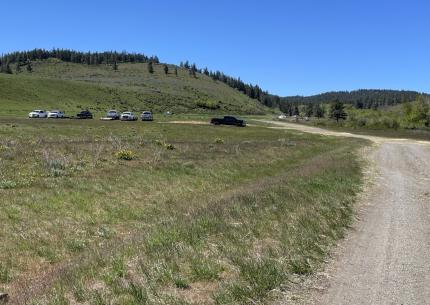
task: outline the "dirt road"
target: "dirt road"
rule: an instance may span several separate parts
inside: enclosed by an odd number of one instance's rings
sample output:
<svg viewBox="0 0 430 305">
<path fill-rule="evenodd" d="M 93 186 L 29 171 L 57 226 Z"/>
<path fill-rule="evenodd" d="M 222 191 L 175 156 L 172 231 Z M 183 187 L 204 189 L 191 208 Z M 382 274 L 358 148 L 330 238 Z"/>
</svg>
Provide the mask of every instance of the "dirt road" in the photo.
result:
<svg viewBox="0 0 430 305">
<path fill-rule="evenodd" d="M 336 132 L 294 124 L 277 122 L 275 128 L 285 128 L 320 134 L 339 136 L 348 136 L 369 139 L 376 143 L 375 148 L 369 156 L 375 170 L 376 175 L 368 192 L 363 198 L 358 220 L 345 240 L 341 242 L 326 270 L 312 286 L 310 298 L 302 303 L 307 304 L 334 305 L 386 305 L 421 305 L 430 304 L 430 143 L 422 141 L 392 139 Z"/>
</svg>

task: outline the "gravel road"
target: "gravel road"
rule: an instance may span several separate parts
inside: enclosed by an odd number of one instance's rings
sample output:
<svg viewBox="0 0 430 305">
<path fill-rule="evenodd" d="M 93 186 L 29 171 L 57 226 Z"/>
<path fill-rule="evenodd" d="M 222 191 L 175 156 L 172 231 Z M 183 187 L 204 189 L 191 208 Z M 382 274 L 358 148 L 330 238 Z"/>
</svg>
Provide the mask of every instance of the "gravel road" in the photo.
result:
<svg viewBox="0 0 430 305">
<path fill-rule="evenodd" d="M 430 304 L 430 142 L 385 138 L 336 132 L 294 124 L 277 122 L 275 128 L 285 128 L 326 135 L 355 137 L 368 139 L 376 143 L 375 147 L 369 155 L 375 177 L 360 205 L 359 218 L 345 240 L 341 242 L 332 259 L 320 277 L 312 283 L 308 297 L 299 302 L 304 304 L 335 305 L 421 305 Z M 283 304 L 291 304 L 291 299 Z"/>
</svg>

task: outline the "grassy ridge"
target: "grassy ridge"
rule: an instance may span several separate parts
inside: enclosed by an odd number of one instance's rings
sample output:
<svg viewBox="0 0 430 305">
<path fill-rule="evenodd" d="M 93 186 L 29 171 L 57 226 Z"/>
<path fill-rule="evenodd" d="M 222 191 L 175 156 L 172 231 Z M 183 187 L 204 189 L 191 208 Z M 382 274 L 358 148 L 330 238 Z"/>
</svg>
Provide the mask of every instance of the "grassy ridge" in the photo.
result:
<svg viewBox="0 0 430 305">
<path fill-rule="evenodd" d="M 162 65 L 154 65 L 155 73 L 149 74 L 146 64 L 119 64 L 119 71 L 113 71 L 112 67 L 107 65 L 91 66 L 79 64 L 67 63 L 55 60 L 40 61 L 33 64 L 33 73 L 23 72 L 17 75 L 10 75 L 0 74 L 0 115 L 24 115 L 33 109 L 38 108 L 48 109 L 59 108 L 73 113 L 83 108 L 87 108 L 100 114 L 111 108 L 115 108 L 121 111 L 131 110 L 136 111 L 150 110 L 157 112 L 172 111 L 178 113 L 194 112 L 199 113 L 212 112 L 250 114 L 261 114 L 267 112 L 266 108 L 256 101 L 220 82 L 217 82 L 202 74 L 197 74 L 196 78 L 190 76 L 187 70 L 178 68 L 178 75 L 174 75 L 174 66 L 170 66 L 169 74 L 165 75 Z"/>
<path fill-rule="evenodd" d="M 351 205 L 361 184 L 360 163 L 353 152 L 365 143 L 357 140 L 325 138 L 257 127 L 237 128 L 132 122 L 66 121 L 1 119 L 0 167 L 0 236 L 3 244 L 0 250 L 0 282 L 13 297 L 25 287 L 31 294 L 18 294 L 21 302 L 31 300 L 43 304 L 68 304 L 72 303 L 109 304 L 243 304 L 252 302 L 264 302 L 276 297 L 272 290 L 284 286 L 292 275 L 312 272 L 321 261 L 331 245 L 341 236 L 352 215 Z M 118 159 L 118 151 L 131 151 L 132 161 Z"/>
</svg>

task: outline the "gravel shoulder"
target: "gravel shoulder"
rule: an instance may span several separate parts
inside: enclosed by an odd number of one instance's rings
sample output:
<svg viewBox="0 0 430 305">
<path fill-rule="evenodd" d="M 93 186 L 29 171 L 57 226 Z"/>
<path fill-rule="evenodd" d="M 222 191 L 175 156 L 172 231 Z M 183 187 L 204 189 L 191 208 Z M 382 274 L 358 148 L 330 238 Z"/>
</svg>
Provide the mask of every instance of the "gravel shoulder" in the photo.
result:
<svg viewBox="0 0 430 305">
<path fill-rule="evenodd" d="M 323 129 L 282 122 L 272 122 L 276 128 L 291 129 L 325 135 L 354 137 L 367 139 L 377 143 L 367 156 L 371 165 L 372 183 L 363 195 L 359 206 L 358 219 L 345 239 L 339 244 L 325 270 L 305 284 L 306 297 L 288 295 L 282 304 L 291 303 L 328 305 L 395 304 L 416 305 L 429 304 L 430 296 L 430 142 L 401 139 L 392 139 L 323 130 Z"/>
</svg>

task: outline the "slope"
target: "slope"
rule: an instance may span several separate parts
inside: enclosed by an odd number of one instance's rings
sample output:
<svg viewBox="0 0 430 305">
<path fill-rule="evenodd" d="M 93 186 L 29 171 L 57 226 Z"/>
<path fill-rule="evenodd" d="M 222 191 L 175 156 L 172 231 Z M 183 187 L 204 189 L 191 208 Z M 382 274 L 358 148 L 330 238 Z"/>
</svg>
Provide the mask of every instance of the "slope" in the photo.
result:
<svg viewBox="0 0 430 305">
<path fill-rule="evenodd" d="M 149 73 L 147 63 L 120 63 L 116 72 L 110 65 L 101 65 L 93 66 L 81 64 L 68 63 L 55 59 L 33 62 L 33 73 L 23 72 L 14 75 L 0 74 L 0 115 L 23 115 L 34 108 L 41 108 L 45 109 L 60 108 L 70 112 L 74 112 L 82 108 L 87 108 L 95 112 L 103 112 L 110 108 L 115 108 L 122 111 L 129 110 L 135 111 L 150 110 L 155 112 L 172 111 L 178 113 L 204 113 L 211 112 L 224 113 L 257 114 L 266 113 L 267 109 L 256 100 L 251 99 L 237 90 L 233 89 L 221 82 L 215 81 L 203 74 L 197 73 L 196 77 L 190 75 L 189 70 L 178 68 L 176 75 L 174 66 L 169 65 L 169 72 L 165 74 L 163 65 L 154 63 L 154 73 Z"/>
</svg>

